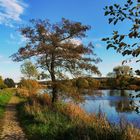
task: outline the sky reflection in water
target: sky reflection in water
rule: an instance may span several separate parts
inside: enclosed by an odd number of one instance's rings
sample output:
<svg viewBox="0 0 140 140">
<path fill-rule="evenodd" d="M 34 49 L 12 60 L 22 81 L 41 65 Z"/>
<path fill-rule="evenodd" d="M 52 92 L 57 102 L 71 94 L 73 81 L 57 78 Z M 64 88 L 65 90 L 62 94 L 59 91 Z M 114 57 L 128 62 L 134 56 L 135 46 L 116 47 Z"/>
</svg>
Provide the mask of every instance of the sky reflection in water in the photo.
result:
<svg viewBox="0 0 140 140">
<path fill-rule="evenodd" d="M 80 105 L 89 113 L 98 113 L 99 111 L 99 110 L 106 115 L 108 120 L 112 123 L 119 123 L 121 119 L 127 119 L 125 120 L 132 123 L 136 126 L 140 128 L 140 114 L 137 114 L 132 108 L 130 104 L 131 97 L 130 99 L 129 95 L 130 93 L 134 95 L 138 94 L 138 92 L 128 90 L 124 91 L 116 90 L 97 90 L 93 92 L 93 95 L 86 95 L 85 98 L 85 102 Z M 138 102 L 140 99 L 140 98 L 138 98 L 134 100 L 136 101 L 134 102 Z M 100 94 L 99 95 L 96 93 L 100 92 Z"/>
</svg>

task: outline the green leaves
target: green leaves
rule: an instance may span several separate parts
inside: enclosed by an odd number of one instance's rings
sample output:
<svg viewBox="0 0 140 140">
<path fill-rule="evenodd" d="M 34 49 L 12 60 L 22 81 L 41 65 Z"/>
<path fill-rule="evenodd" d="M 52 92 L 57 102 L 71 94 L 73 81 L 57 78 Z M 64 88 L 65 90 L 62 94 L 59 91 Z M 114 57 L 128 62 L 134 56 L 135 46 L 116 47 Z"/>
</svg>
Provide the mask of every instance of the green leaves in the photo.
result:
<svg viewBox="0 0 140 140">
<path fill-rule="evenodd" d="M 103 38 L 102 41 L 105 41 L 107 45 L 107 49 L 112 48 L 123 55 L 123 56 L 127 55 L 131 55 L 133 57 L 138 57 L 140 54 L 140 41 L 139 43 L 140 37 L 140 0 L 139 0 L 135 3 L 134 4 L 133 0 L 127 0 L 127 2 L 123 5 L 115 4 L 111 6 L 106 6 L 104 10 L 105 10 L 105 16 L 108 16 L 108 20 L 110 25 L 111 23 L 115 25 L 120 21 L 120 22 L 127 21 L 127 23 L 131 25 L 131 28 L 127 29 L 127 31 L 124 35 L 124 33 L 119 33 L 118 31 L 114 31 L 112 36 L 108 38 Z M 136 105 L 135 108 L 134 108 L 137 113 L 140 113 L 139 106 Z M 131 96 L 131 98 L 136 98 L 140 97 L 140 94 L 139 94 L 135 96 Z M 121 63 L 123 64 L 128 62 L 129 61 L 125 60 Z M 136 71 L 137 74 L 140 75 L 140 70 Z M 133 99 L 130 103 L 132 106 L 134 103 Z M 140 63 L 140 59 L 139 59 L 135 61 Z"/>
<path fill-rule="evenodd" d="M 129 55 L 133 52 L 129 50 L 125 50 L 122 54 L 123 56 L 128 55 Z"/>
<path fill-rule="evenodd" d="M 115 24 L 119 21 L 118 20 L 117 18 L 114 22 L 114 25 L 117 25 Z"/>
<path fill-rule="evenodd" d="M 123 57 L 125 55 L 131 55 L 134 57 L 138 57 L 140 54 L 139 47 L 138 43 L 139 45 L 140 42 L 138 42 L 140 38 L 140 18 L 139 20 L 140 14 L 140 9 L 136 3 L 135 3 L 131 0 L 127 0 L 127 2 L 123 5 L 116 4 L 108 6 L 107 6 L 104 8 L 105 12 L 105 16 L 106 16 L 110 17 L 108 19 L 109 24 L 114 24 L 114 25 L 118 24 L 119 21 L 122 22 L 125 20 L 131 24 L 133 26 L 129 29 L 128 30 L 128 34 L 127 32 L 124 34 L 117 31 L 113 31 L 113 35 L 107 38 L 103 38 L 102 41 L 105 41 L 107 45 L 107 49 L 112 48 L 113 48 L 117 51 L 116 52 L 122 53 Z"/>
<path fill-rule="evenodd" d="M 106 41 L 110 39 L 108 38 L 103 38 L 102 41 Z"/>
<path fill-rule="evenodd" d="M 113 6 L 109 6 L 109 8 L 112 12 L 113 9 Z"/>
<path fill-rule="evenodd" d="M 105 11 L 105 16 L 106 16 L 110 13 L 108 11 Z"/>
<path fill-rule="evenodd" d="M 109 25 L 113 20 L 113 18 L 109 18 Z"/>
<path fill-rule="evenodd" d="M 124 39 L 125 35 L 120 35 L 120 37 L 119 42 L 120 42 Z"/>
<path fill-rule="evenodd" d="M 108 44 L 107 47 L 107 49 L 111 48 L 111 47 L 115 49 L 117 49 L 117 47 L 116 46 L 112 44 Z"/>
<path fill-rule="evenodd" d="M 114 5 L 118 10 L 119 6 L 118 4 L 114 4 Z"/>
</svg>

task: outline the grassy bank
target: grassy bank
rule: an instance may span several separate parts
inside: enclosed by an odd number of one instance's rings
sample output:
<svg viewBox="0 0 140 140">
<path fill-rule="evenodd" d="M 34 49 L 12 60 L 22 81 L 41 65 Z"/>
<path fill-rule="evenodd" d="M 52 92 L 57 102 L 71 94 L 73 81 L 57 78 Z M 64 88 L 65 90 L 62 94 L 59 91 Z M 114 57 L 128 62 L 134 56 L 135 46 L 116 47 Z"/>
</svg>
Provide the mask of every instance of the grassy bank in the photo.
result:
<svg viewBox="0 0 140 140">
<path fill-rule="evenodd" d="M 132 126 L 120 125 L 122 126 L 113 126 L 109 124 L 105 117 L 99 114 L 99 115 L 92 114 L 92 115 L 87 114 L 85 111 L 78 106 L 72 103 L 64 104 L 66 103 L 58 102 L 57 104 L 53 105 L 51 104 L 50 99 L 46 94 L 45 97 L 40 97 L 31 102 L 25 102 L 19 105 L 18 108 L 19 115 L 20 121 L 22 125 L 29 140 L 65 140 L 65 139 L 70 140 L 124 140 L 139 140 L 140 136 L 140 134 L 139 130 L 138 130 Z"/>
<path fill-rule="evenodd" d="M 0 90 L 0 120 L 3 116 L 5 111 L 5 108 L 12 95 L 14 91 L 13 89 L 3 89 L 5 90 Z"/>
</svg>

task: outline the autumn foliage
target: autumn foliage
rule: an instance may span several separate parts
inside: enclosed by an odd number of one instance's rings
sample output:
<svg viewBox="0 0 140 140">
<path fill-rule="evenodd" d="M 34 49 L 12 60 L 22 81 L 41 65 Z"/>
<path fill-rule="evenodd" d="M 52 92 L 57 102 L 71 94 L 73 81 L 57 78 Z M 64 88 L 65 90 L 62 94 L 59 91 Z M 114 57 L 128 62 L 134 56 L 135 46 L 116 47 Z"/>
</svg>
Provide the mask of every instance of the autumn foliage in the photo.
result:
<svg viewBox="0 0 140 140">
<path fill-rule="evenodd" d="M 94 74 L 92 73 L 99 75 L 101 74 L 96 65 L 97 63 L 101 61 L 101 59 L 97 57 L 97 56 L 94 51 L 94 47 L 92 43 L 90 43 L 86 45 L 82 42 L 82 38 L 86 38 L 86 33 L 89 29 L 90 31 L 90 26 L 86 25 L 81 24 L 83 23 L 73 21 L 63 18 L 61 18 L 63 19 L 59 22 L 53 24 L 48 20 L 31 20 L 31 22 L 30 26 L 26 26 L 20 29 L 21 34 L 27 39 L 25 46 L 20 48 L 17 53 L 13 54 L 12 57 L 14 61 L 22 61 L 29 58 L 34 57 L 36 58 L 38 66 L 47 72 L 52 82 L 52 102 L 55 102 L 58 98 L 58 91 L 57 86 L 56 84 L 57 80 L 68 78 L 66 73 L 69 73 L 70 75 L 75 77 L 80 76 L 83 74 L 85 75 Z"/>
<path fill-rule="evenodd" d="M 30 80 L 22 79 L 20 82 L 20 88 L 18 89 L 18 93 L 23 96 L 27 96 L 27 97 L 36 95 L 41 87 L 37 81 L 35 80 Z"/>
</svg>

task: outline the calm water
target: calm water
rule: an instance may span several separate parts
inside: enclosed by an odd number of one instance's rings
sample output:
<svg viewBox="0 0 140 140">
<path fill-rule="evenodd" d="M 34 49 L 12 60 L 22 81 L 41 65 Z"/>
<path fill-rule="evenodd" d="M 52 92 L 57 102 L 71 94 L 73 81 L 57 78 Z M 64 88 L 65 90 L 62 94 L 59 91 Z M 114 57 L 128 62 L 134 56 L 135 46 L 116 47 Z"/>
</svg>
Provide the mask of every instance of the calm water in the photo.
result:
<svg viewBox="0 0 140 140">
<path fill-rule="evenodd" d="M 116 124 L 120 123 L 121 118 L 122 119 L 124 119 L 128 122 L 133 123 L 136 127 L 140 128 L 140 112 L 138 115 L 132 108 L 130 104 L 130 100 L 132 100 L 129 96 L 129 94 L 137 95 L 140 91 L 138 92 L 136 92 L 132 90 L 127 90 L 123 91 L 119 90 L 95 90 L 94 89 L 93 94 L 87 95 L 84 96 L 85 100 L 79 105 L 83 108 L 89 113 L 99 113 L 100 110 L 107 118 L 111 123 L 116 123 Z M 50 92 L 51 91 L 47 89 L 47 90 L 42 89 L 40 92 L 41 94 Z M 140 105 L 139 100 L 140 102 L 140 98 L 136 98 L 135 97 L 134 102 Z M 64 100 L 67 101 L 67 100 L 68 99 Z"/>
<path fill-rule="evenodd" d="M 139 93 L 131 90 L 127 91 L 115 90 L 95 90 L 92 95 L 88 95 L 84 96 L 85 100 L 85 102 L 81 104 L 80 105 L 89 113 L 98 113 L 99 111 L 99 110 L 106 115 L 107 119 L 112 123 L 119 123 L 121 119 L 125 119 L 128 122 L 130 122 L 134 124 L 135 126 L 140 128 L 140 114 L 138 114 L 131 108 L 130 103 L 131 98 L 129 96 L 130 93 L 134 95 L 138 94 Z M 138 103 L 140 99 L 140 98 L 136 98 L 138 99 L 134 99 L 136 103 Z"/>
</svg>

